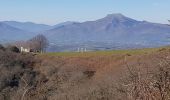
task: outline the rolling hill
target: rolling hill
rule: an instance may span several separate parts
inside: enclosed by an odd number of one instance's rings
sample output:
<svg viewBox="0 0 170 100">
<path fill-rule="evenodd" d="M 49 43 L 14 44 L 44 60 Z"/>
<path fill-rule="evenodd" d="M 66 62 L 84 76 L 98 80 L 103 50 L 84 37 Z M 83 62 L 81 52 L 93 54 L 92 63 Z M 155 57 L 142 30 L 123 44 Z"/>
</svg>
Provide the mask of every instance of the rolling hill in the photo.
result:
<svg viewBox="0 0 170 100">
<path fill-rule="evenodd" d="M 43 24 L 38 24 L 31 22 L 24 22 L 10 21 L 3 21 L 3 23 L 7 24 L 13 27 L 23 30 L 31 32 L 38 32 L 47 30 L 51 29 L 52 26 Z"/>
<path fill-rule="evenodd" d="M 3 21 L 1 22 L 0 23 L 0 35 L 1 35 L 0 39 L 0 43 L 13 42 L 11 41 L 25 40 L 29 39 L 38 34 L 46 30 L 52 29 L 58 27 L 59 27 L 73 23 L 74 22 L 65 22 L 57 24 L 53 26 L 42 24 L 38 24 L 31 22 L 25 22 L 9 21 Z"/>
<path fill-rule="evenodd" d="M 0 22 L 0 38 L 1 42 L 7 42 L 12 41 L 23 40 L 31 38 L 34 34 L 30 32 L 16 28 L 8 25 L 4 23 Z"/>
</svg>

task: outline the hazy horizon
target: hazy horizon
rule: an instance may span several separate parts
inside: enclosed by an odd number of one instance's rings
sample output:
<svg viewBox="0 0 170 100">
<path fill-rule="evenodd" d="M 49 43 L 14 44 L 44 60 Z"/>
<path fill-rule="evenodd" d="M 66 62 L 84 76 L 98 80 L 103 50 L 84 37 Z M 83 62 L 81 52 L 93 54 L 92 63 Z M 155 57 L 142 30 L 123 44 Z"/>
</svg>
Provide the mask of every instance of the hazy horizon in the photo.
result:
<svg viewBox="0 0 170 100">
<path fill-rule="evenodd" d="M 170 17 L 170 13 L 166 12 L 170 10 L 170 6 L 169 8 L 170 0 L 160 1 L 162 0 L 145 0 L 141 1 L 131 0 L 123 0 L 125 1 L 119 0 L 100 0 L 102 1 L 96 0 L 85 0 L 87 1 L 73 0 L 70 1 L 66 0 L 35 0 L 31 0 L 27 1 L 17 0 L 12 1 L 8 0 L 0 0 L 1 1 L 0 8 L 0 21 L 9 21 L 30 22 L 35 22 L 33 23 L 52 25 L 68 21 L 75 21 L 80 22 L 91 21 L 102 18 L 108 14 L 119 13 L 120 13 L 128 17 L 138 20 L 144 20 L 157 23 L 168 23 L 168 21 L 167 21 Z"/>
</svg>

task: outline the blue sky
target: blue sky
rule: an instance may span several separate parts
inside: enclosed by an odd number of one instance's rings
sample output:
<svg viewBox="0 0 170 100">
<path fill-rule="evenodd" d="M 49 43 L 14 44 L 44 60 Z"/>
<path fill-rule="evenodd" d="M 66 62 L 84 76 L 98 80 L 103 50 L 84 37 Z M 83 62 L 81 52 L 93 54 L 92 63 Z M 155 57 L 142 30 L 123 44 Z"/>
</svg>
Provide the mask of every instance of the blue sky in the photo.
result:
<svg viewBox="0 0 170 100">
<path fill-rule="evenodd" d="M 121 13 L 125 15 L 126 16 L 139 20 L 145 20 L 153 22 L 164 23 L 168 23 L 167 20 L 170 19 L 170 0 L 0 0 L 0 19 L 1 21 L 8 20 L 12 20 L 19 21 L 23 22 L 30 21 L 38 23 L 50 24 L 51 25 L 66 21 L 79 21 L 81 22 L 91 20 L 95 20 L 103 17 L 107 15 L 108 14 L 117 13 Z"/>
</svg>

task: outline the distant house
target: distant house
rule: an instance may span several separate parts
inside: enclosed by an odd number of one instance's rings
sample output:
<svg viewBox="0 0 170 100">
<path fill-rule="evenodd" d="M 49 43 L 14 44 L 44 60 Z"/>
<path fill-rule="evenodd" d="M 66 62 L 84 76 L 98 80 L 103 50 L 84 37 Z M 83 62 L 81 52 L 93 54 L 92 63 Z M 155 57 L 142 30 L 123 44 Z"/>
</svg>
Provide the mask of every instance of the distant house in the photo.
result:
<svg viewBox="0 0 170 100">
<path fill-rule="evenodd" d="M 21 47 L 20 50 L 22 52 L 26 52 L 27 53 L 32 51 L 30 50 L 32 49 L 28 48 Z"/>
<path fill-rule="evenodd" d="M 37 46 L 36 42 L 24 41 L 18 41 L 14 43 L 15 46 L 20 49 L 20 52 L 28 53 L 32 52 L 33 53 L 41 53 L 40 47 Z"/>
</svg>

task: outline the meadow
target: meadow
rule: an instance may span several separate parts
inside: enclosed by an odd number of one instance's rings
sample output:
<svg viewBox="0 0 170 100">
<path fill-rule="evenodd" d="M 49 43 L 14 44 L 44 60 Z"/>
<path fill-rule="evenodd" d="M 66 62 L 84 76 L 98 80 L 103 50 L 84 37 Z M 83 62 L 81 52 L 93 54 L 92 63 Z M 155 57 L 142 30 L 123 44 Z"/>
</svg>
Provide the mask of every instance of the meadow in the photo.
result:
<svg viewBox="0 0 170 100">
<path fill-rule="evenodd" d="M 168 47 L 162 47 L 158 48 L 151 48 L 137 49 L 122 50 L 118 50 L 104 51 L 96 51 L 82 52 L 52 52 L 43 54 L 41 55 L 56 56 L 62 56 L 73 57 L 77 57 L 75 56 L 80 57 L 97 56 L 106 56 L 117 54 L 117 55 L 122 54 L 129 54 L 133 55 L 140 54 L 150 53 L 163 49 L 170 48 Z"/>
</svg>

